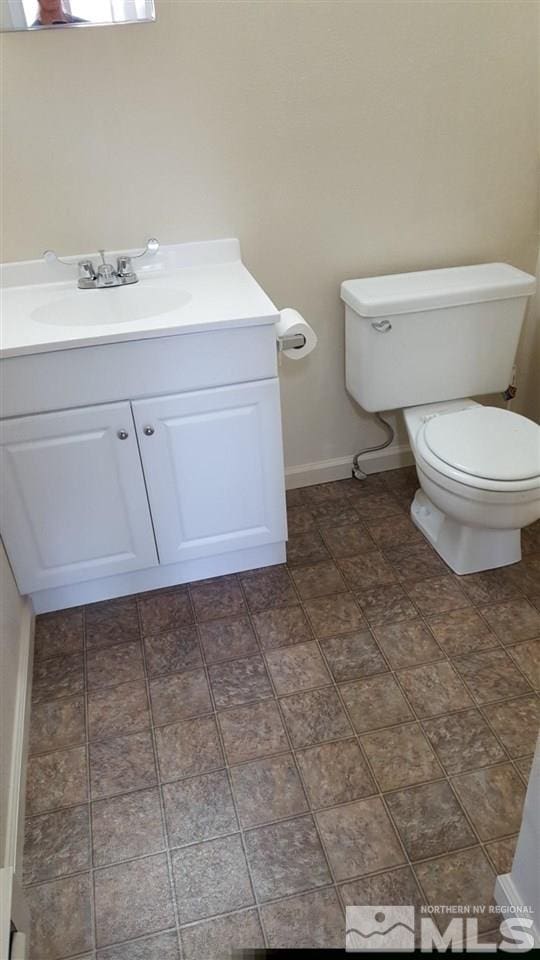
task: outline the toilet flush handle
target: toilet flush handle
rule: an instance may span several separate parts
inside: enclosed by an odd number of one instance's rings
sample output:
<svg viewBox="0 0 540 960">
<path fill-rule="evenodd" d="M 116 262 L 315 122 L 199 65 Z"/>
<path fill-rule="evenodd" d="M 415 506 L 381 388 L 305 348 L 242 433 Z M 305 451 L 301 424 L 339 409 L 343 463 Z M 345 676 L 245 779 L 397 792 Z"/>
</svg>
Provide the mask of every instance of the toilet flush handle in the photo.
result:
<svg viewBox="0 0 540 960">
<path fill-rule="evenodd" d="M 383 319 L 378 321 L 374 321 L 370 324 L 375 331 L 385 333 L 390 331 L 392 329 L 392 325 L 390 321 L 386 319 Z"/>
</svg>

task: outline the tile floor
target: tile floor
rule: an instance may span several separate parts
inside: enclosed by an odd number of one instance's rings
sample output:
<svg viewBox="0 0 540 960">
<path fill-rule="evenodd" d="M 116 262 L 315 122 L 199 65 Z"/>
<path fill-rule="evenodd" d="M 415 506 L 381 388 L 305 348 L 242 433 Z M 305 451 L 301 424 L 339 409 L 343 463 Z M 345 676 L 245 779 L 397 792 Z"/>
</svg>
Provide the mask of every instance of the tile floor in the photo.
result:
<svg viewBox="0 0 540 960">
<path fill-rule="evenodd" d="M 229 947 L 343 946 L 346 903 L 489 903 L 496 874 L 509 870 L 540 714 L 540 523 L 524 532 L 522 562 L 506 569 L 456 579 L 412 525 L 407 512 L 416 484 L 413 469 L 372 476 L 364 484 L 351 479 L 289 493 L 289 564 L 44 616 L 37 622 L 24 870 L 34 924 L 31 960 L 207 960 L 226 957 Z"/>
</svg>

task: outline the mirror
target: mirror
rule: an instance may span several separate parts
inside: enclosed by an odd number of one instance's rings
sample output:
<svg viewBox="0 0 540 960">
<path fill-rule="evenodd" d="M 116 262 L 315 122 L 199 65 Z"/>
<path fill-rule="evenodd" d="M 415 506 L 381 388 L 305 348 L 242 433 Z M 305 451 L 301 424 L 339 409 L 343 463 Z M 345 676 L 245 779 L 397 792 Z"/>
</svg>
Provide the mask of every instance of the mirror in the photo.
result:
<svg viewBox="0 0 540 960">
<path fill-rule="evenodd" d="M 150 21 L 156 19 L 154 0 L 0 0 L 0 31 L 32 31 L 36 30 L 105 25 Z"/>
</svg>

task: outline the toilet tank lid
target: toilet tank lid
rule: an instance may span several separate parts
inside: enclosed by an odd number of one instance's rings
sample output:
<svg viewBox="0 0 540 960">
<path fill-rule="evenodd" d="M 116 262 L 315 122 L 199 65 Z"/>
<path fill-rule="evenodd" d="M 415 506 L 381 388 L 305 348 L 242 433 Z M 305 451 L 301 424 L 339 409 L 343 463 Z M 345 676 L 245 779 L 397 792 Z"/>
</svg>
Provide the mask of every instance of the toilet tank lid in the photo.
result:
<svg viewBox="0 0 540 960">
<path fill-rule="evenodd" d="M 341 286 L 341 299 L 361 316 L 370 317 L 416 312 L 456 305 L 526 296 L 533 294 L 536 288 L 536 278 L 506 263 L 489 263 L 484 264 L 355 279 L 343 282 Z"/>
</svg>

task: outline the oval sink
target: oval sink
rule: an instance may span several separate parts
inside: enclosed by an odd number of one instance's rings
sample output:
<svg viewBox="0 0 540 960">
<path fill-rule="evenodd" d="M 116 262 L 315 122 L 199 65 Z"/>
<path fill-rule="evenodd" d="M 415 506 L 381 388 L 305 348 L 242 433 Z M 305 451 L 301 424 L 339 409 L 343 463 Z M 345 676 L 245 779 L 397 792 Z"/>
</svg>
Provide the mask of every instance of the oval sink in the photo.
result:
<svg viewBox="0 0 540 960">
<path fill-rule="evenodd" d="M 192 298 L 190 293 L 178 288 L 162 288 L 158 284 L 138 283 L 131 286 L 95 289 L 96 290 L 76 290 L 64 297 L 50 302 L 33 310 L 31 316 L 35 321 L 46 324 L 66 327 L 79 326 L 112 325 L 153 319 L 178 310 L 185 306 Z"/>
</svg>

